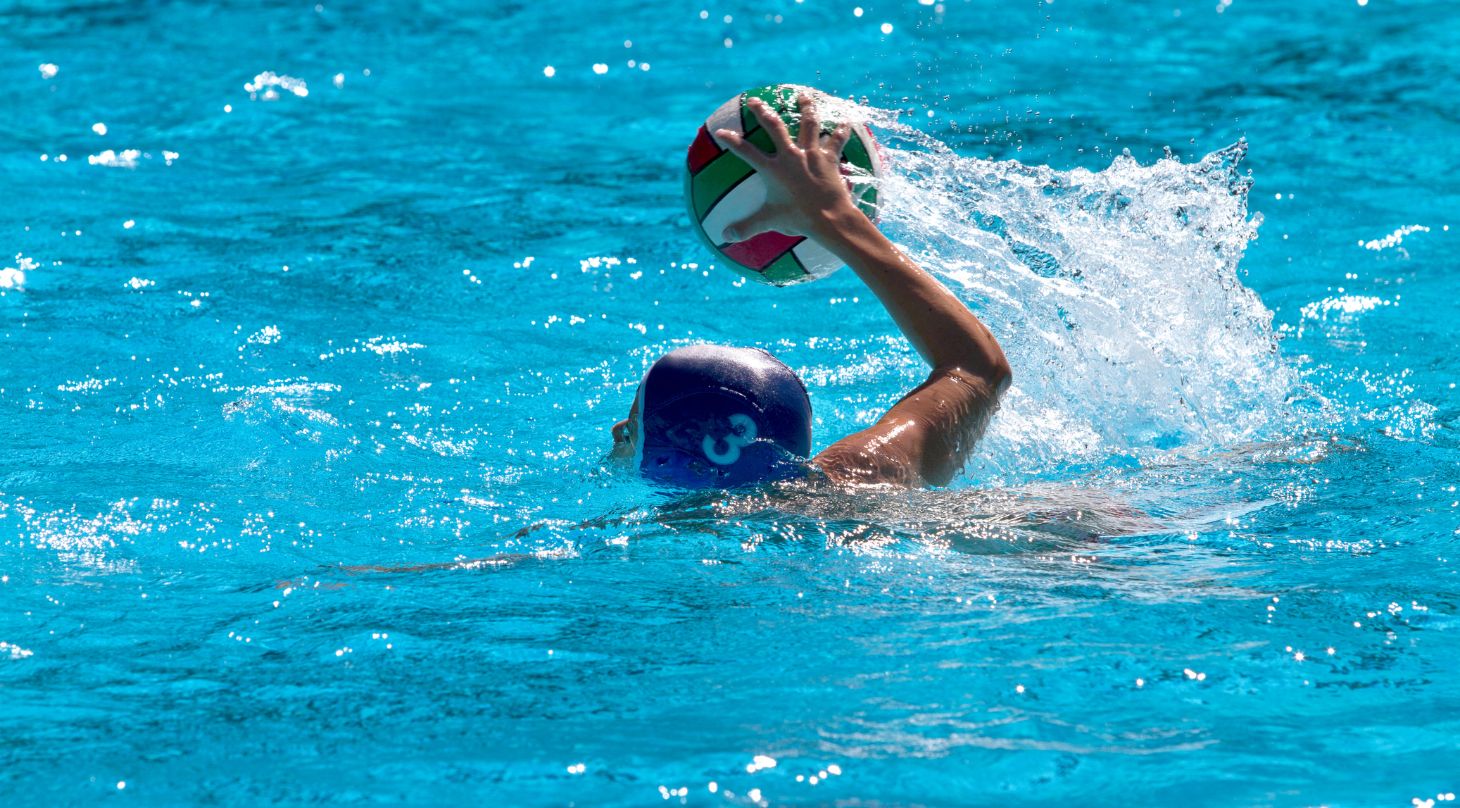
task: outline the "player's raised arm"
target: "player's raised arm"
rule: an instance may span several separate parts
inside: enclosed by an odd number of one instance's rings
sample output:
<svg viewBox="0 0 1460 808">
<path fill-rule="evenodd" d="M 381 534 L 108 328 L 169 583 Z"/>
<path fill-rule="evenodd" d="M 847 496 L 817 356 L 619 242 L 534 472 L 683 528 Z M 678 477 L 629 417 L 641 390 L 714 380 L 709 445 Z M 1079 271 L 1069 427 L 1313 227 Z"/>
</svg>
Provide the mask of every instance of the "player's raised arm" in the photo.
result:
<svg viewBox="0 0 1460 808">
<path fill-rule="evenodd" d="M 794 142 L 781 118 L 757 99 L 748 105 L 776 144 L 775 154 L 767 154 L 725 129 L 716 135 L 764 176 L 767 188 L 767 203 L 754 214 L 726 228 L 725 240 L 739 240 L 767 230 L 810 236 L 847 263 L 876 295 L 907 338 L 932 369 L 930 377 L 897 403 L 874 426 L 842 439 L 818 455 L 816 462 L 832 478 L 847 482 L 943 485 L 958 473 L 987 424 L 1012 376 L 1007 360 L 989 329 L 944 285 L 894 246 L 854 204 L 840 169 L 840 155 L 850 133 L 845 125 L 823 136 L 814 103 L 804 94 L 799 100 L 802 117 Z"/>
</svg>

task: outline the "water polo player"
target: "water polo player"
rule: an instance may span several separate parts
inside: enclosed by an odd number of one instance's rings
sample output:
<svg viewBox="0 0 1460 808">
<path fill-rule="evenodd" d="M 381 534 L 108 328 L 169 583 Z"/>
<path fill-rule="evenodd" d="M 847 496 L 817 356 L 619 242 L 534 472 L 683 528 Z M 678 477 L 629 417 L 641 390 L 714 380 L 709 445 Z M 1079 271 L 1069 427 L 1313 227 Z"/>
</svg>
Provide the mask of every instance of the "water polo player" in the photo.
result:
<svg viewBox="0 0 1460 808">
<path fill-rule="evenodd" d="M 946 485 L 960 471 L 986 426 L 1012 376 L 1007 360 L 992 333 L 950 290 L 891 243 L 855 205 L 840 169 L 840 158 L 851 131 L 846 124 L 824 134 L 813 100 L 803 93 L 797 100 L 802 118 L 795 140 L 781 117 L 757 98 L 746 103 L 775 146 L 772 154 L 761 150 L 737 133 L 723 128 L 714 134 L 721 144 L 753 167 L 766 182 L 766 204 L 723 229 L 725 242 L 741 241 L 767 231 L 810 237 L 846 263 L 877 297 L 915 349 L 932 368 L 929 378 L 896 403 L 875 425 L 843 438 L 811 459 L 811 407 L 804 387 L 791 369 L 761 350 L 708 345 L 678 349 L 657 360 L 644 376 L 627 418 L 614 425 L 611 457 L 634 463 L 648 479 L 688 488 L 726 488 L 805 475 L 814 469 L 840 484 Z"/>
</svg>

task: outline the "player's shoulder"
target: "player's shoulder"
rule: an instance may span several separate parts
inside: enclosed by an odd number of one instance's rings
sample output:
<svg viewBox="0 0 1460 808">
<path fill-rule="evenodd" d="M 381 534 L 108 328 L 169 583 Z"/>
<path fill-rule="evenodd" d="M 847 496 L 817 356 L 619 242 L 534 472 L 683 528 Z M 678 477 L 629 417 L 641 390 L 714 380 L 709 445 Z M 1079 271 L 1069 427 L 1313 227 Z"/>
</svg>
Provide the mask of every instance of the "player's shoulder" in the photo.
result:
<svg viewBox="0 0 1460 808">
<path fill-rule="evenodd" d="M 930 485 L 945 485 L 958 473 L 996 407 L 1006 381 L 954 367 L 933 370 L 928 379 L 895 404 L 876 424 L 836 442 L 816 457 L 815 462 L 834 483 L 849 485 L 892 485 L 912 488 Z"/>
</svg>

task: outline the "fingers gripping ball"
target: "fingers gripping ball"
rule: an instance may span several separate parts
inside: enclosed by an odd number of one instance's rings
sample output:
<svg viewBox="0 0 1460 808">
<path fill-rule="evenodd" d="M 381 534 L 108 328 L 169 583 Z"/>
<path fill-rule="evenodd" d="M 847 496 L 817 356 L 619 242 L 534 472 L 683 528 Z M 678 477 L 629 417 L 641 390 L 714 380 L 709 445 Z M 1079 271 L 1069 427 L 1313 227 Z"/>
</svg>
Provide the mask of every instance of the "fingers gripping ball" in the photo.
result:
<svg viewBox="0 0 1460 808">
<path fill-rule="evenodd" d="M 793 139 L 799 136 L 798 94 L 805 93 L 814 98 L 822 119 L 822 133 L 831 134 L 841 122 L 834 107 L 841 103 L 812 89 L 791 85 L 771 85 L 746 91 L 726 102 L 701 126 L 687 154 L 686 198 L 695 231 L 724 265 L 755 281 L 781 286 L 822 278 L 841 268 L 842 262 L 813 239 L 774 232 L 762 233 L 742 241 L 722 242 L 723 228 L 758 210 L 766 201 L 766 185 L 751 166 L 730 151 L 713 134 L 722 129 L 744 134 L 745 140 L 765 152 L 775 151 L 770 137 L 747 106 L 748 99 L 760 98 L 786 123 Z M 850 121 L 850 136 L 842 152 L 842 167 L 856 205 L 875 222 L 878 199 L 877 180 L 883 175 L 884 165 L 872 135 L 864 123 Z"/>
</svg>

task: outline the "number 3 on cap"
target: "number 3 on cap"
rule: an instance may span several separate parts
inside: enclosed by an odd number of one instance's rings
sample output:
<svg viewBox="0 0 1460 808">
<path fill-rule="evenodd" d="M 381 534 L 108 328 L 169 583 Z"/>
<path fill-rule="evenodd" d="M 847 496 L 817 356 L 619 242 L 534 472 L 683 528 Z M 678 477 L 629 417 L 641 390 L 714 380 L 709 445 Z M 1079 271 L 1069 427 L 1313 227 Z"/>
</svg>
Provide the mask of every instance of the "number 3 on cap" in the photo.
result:
<svg viewBox="0 0 1460 808">
<path fill-rule="evenodd" d="M 740 459 L 742 447 L 748 446 L 758 438 L 758 428 L 756 423 L 750 416 L 743 414 L 734 414 L 728 418 L 733 431 L 721 439 L 707 433 L 702 440 L 702 449 L 707 459 L 718 465 L 732 465 Z M 726 447 L 724 451 L 719 451 L 722 443 Z"/>
</svg>

